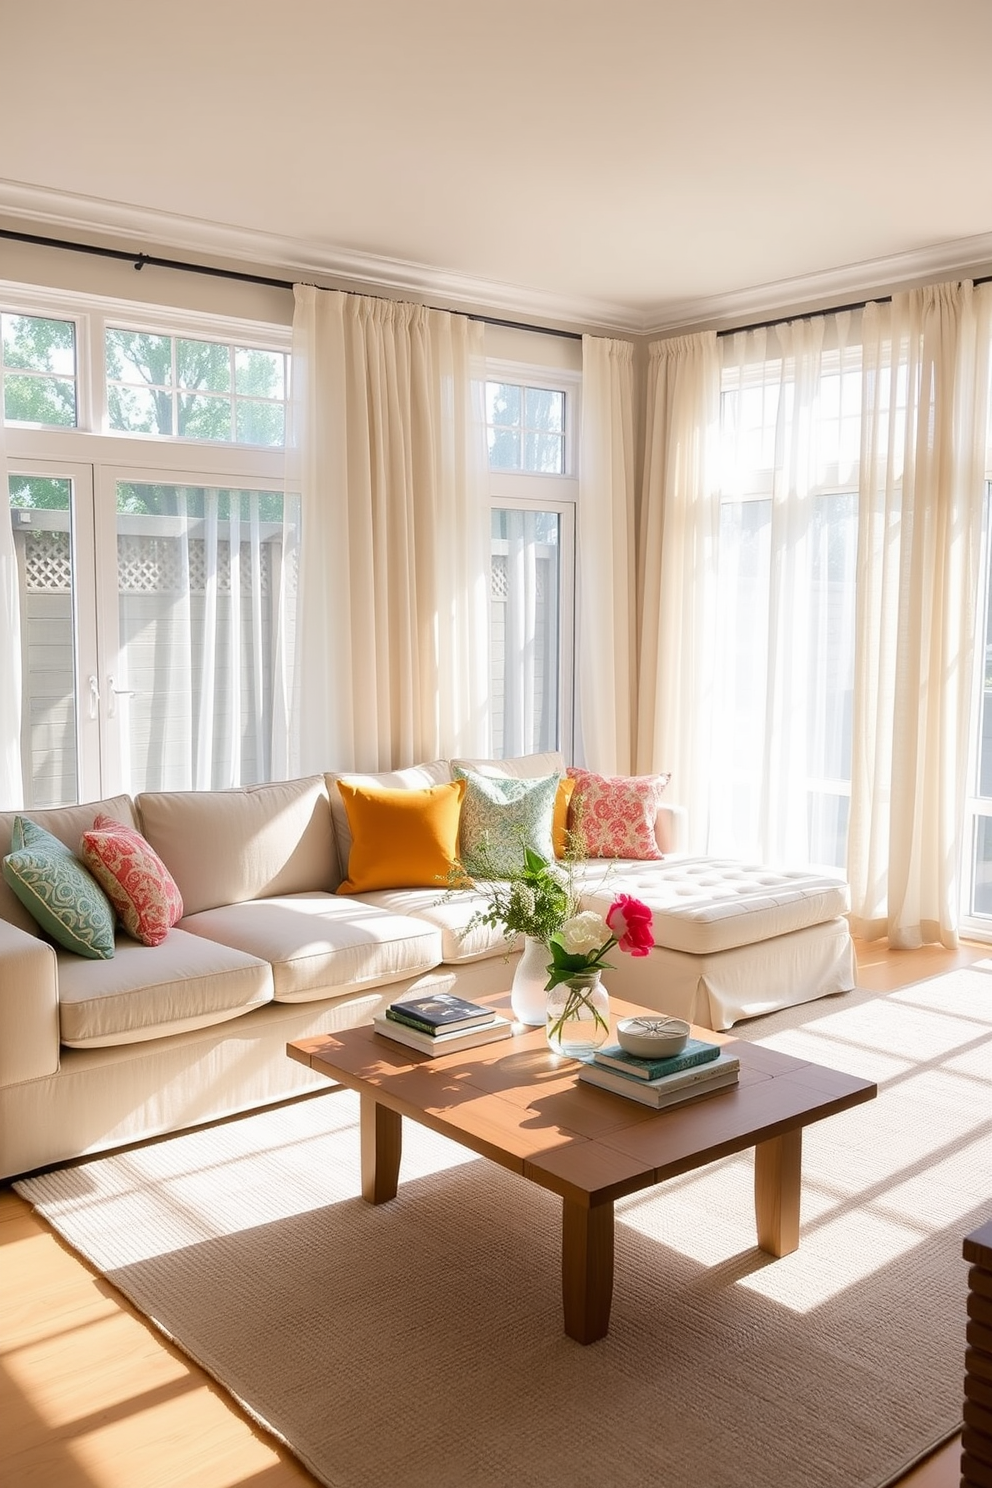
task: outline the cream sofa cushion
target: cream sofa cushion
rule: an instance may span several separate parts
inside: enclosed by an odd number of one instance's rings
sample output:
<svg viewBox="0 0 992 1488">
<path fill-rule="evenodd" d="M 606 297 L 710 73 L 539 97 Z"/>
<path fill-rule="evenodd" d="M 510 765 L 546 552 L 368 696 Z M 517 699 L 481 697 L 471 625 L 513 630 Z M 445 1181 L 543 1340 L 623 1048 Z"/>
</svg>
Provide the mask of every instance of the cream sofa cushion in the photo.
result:
<svg viewBox="0 0 992 1488">
<path fill-rule="evenodd" d="M 485 896 L 469 891 L 454 891 L 449 897 L 435 889 L 393 889 L 370 892 L 361 896 L 362 902 L 403 915 L 413 915 L 437 929 L 441 937 L 441 958 L 446 965 L 456 965 L 496 956 L 504 956 L 523 947 L 523 938 L 519 936 L 505 937 L 501 929 L 479 924 L 468 929 L 469 922 L 477 911 L 486 909 L 489 901 Z"/>
<path fill-rule="evenodd" d="M 188 791 L 139 794 L 136 801 L 143 834 L 168 867 L 179 888 L 186 916 L 227 904 L 316 889 L 333 891 L 340 882 L 326 780 L 320 775 L 227 791 Z"/>
<path fill-rule="evenodd" d="M 237 947 L 272 963 L 275 1001 L 296 1002 L 328 998 L 365 985 L 388 984 L 434 968 L 441 961 L 441 935 L 435 927 L 422 920 L 390 912 L 357 899 L 315 892 L 271 898 L 213 909 L 182 920 L 183 930 Z"/>
<path fill-rule="evenodd" d="M 396 770 L 376 773 L 364 773 L 347 771 L 328 773 L 325 777 L 329 794 L 340 870 L 339 882 L 347 877 L 352 839 L 351 829 L 342 797 L 336 783 L 340 779 L 356 785 L 400 789 L 420 790 L 431 786 L 450 782 L 453 778 L 449 762 L 443 759 L 433 762 Z"/>
<path fill-rule="evenodd" d="M 531 779 L 554 775 L 564 776 L 566 771 L 565 759 L 560 751 L 555 750 L 503 759 L 471 759 L 456 757 L 451 760 L 452 767 L 456 767 L 490 777 L 502 778 Z"/>
<path fill-rule="evenodd" d="M 78 856 L 82 834 L 91 828 L 97 815 L 105 815 L 135 828 L 137 823 L 130 796 L 122 795 L 96 802 L 55 808 L 35 809 L 31 808 L 0 813 L 0 859 L 10 853 L 13 824 L 16 817 L 26 818 L 40 826 L 68 847 Z M 0 917 L 35 936 L 39 934 L 39 925 L 0 876 Z"/>
<path fill-rule="evenodd" d="M 78 1048 L 97 1047 L 149 1040 L 230 1020 L 272 1000 L 273 982 L 271 967 L 255 956 L 184 933 L 176 927 L 160 945 L 151 948 L 121 936 L 113 960 L 96 962 L 61 951 L 58 958 L 60 1035 L 62 1043 Z"/>
</svg>

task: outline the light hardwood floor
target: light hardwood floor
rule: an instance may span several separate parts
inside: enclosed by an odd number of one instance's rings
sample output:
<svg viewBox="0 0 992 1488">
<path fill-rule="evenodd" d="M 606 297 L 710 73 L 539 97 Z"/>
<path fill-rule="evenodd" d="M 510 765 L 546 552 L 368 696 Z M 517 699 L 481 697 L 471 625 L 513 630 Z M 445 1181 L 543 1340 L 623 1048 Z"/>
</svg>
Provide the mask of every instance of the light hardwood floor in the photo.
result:
<svg viewBox="0 0 992 1488">
<path fill-rule="evenodd" d="M 110 1286 L 70 1252 L 9 1186 L 0 1185 L 0 1481 L 8 1488 L 278 1488 L 316 1482 L 293 1458 L 258 1429 L 203 1372 L 167 1343 Z M 991 955 L 989 946 L 967 945 L 952 953 L 932 946 L 917 952 L 891 952 L 877 945 L 859 945 L 859 985 L 888 990 Z M 960 1480 L 960 1446 L 957 1438 L 901 1479 L 901 1488 L 956 1488 Z"/>
</svg>

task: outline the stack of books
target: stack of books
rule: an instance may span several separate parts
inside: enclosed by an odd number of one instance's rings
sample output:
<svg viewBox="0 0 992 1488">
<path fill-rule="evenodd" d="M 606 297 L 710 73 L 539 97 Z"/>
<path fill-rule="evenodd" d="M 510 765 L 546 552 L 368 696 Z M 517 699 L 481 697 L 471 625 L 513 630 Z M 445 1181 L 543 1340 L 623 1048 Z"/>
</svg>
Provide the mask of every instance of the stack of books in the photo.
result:
<svg viewBox="0 0 992 1488">
<path fill-rule="evenodd" d="M 599 1048 L 580 1071 L 579 1079 L 658 1109 L 684 1103 L 739 1082 L 739 1058 L 723 1053 L 720 1046 L 691 1038 L 679 1054 L 654 1060 L 637 1058 L 629 1054 L 616 1043 Z"/>
<path fill-rule="evenodd" d="M 384 1014 L 375 1016 L 373 1022 L 376 1031 L 393 1040 L 428 1054 L 433 1057 L 506 1038 L 512 1034 L 512 1022 L 499 1015 L 491 1008 L 471 1002 L 452 993 L 439 992 L 399 1001 L 389 1005 Z"/>
</svg>

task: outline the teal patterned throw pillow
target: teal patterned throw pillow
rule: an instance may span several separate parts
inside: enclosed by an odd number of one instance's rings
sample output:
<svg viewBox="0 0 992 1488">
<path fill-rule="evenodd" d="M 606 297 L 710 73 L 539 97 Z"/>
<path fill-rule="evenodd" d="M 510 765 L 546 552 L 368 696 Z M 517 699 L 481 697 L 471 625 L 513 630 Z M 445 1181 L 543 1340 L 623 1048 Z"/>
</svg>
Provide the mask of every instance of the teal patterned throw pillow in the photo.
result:
<svg viewBox="0 0 992 1488">
<path fill-rule="evenodd" d="M 4 879 L 41 928 L 64 948 L 90 959 L 111 959 L 114 954 L 114 912 L 109 900 L 95 880 L 67 846 L 28 818 L 15 817 L 11 840 L 12 850 L 3 860 L 2 868 Z"/>
<path fill-rule="evenodd" d="M 477 878 L 509 878 L 523 867 L 525 846 L 549 861 L 555 860 L 552 832 L 555 800 L 560 777 L 521 778 L 484 776 L 455 765 L 453 774 L 467 782 L 460 820 L 460 856 L 466 871 Z"/>
</svg>

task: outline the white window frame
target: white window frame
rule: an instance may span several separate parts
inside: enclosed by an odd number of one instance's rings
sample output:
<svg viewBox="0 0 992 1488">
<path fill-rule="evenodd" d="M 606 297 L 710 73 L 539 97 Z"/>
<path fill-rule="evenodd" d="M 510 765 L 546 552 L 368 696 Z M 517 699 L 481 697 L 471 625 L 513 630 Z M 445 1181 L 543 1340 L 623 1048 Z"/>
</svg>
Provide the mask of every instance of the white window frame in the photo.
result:
<svg viewBox="0 0 992 1488">
<path fill-rule="evenodd" d="M 116 667 L 117 603 L 116 562 L 116 492 L 118 482 L 126 481 L 272 491 L 284 490 L 285 448 L 109 430 L 105 354 L 105 327 L 112 326 L 290 353 L 291 327 L 111 298 L 0 282 L 0 308 L 9 313 L 72 321 L 76 329 L 77 426 L 7 423 L 5 429 L 8 473 L 72 478 L 79 499 L 73 516 L 73 549 L 86 565 L 79 570 L 73 600 L 76 631 L 78 787 L 81 799 L 95 799 L 123 789 L 123 766 L 116 729 L 108 725 L 109 679 Z M 103 699 L 99 719 L 90 718 L 88 677 L 95 676 Z"/>
<path fill-rule="evenodd" d="M 577 516 L 579 492 L 578 461 L 581 408 L 581 372 L 498 358 L 486 357 L 485 380 L 565 393 L 565 472 L 561 474 L 513 470 L 491 469 L 489 476 L 490 508 L 554 512 L 560 519 L 560 565 L 559 746 L 567 761 L 573 758 L 575 730 L 575 583 Z"/>
</svg>

